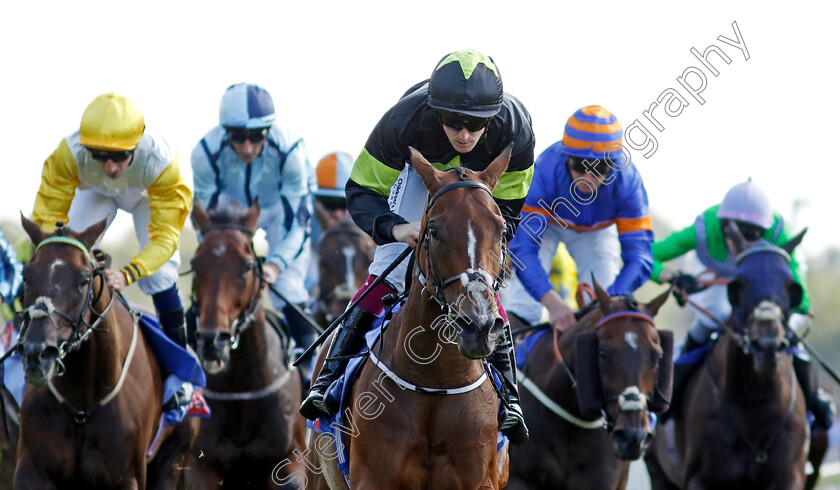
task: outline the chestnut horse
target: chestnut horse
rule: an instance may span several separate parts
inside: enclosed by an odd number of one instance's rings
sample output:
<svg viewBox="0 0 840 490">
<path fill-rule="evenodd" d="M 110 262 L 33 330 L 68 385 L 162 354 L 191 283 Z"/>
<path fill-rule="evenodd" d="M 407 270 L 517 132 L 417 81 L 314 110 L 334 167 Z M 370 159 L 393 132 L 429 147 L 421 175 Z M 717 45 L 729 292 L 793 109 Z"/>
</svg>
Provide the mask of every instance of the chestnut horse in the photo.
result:
<svg viewBox="0 0 840 490">
<path fill-rule="evenodd" d="M 789 342 L 786 335 L 788 314 L 801 300 L 802 288 L 793 280 L 789 266 L 790 254 L 802 238 L 801 234 L 781 249 L 762 241 L 738 255 L 735 278 L 727 285 L 732 314 L 715 346 L 686 387 L 685 396 L 673 418 L 678 462 L 674 461 L 663 430 L 658 434 L 652 451 L 645 457 L 654 488 L 725 489 L 802 489 L 806 482 L 805 471 L 809 433 L 803 392 L 794 375 Z"/>
<path fill-rule="evenodd" d="M 344 311 L 355 293 L 364 283 L 368 276 L 368 267 L 373 259 L 374 244 L 366 234 L 351 221 L 329 221 L 329 217 L 317 214 L 323 230 L 321 241 L 318 247 L 318 260 L 319 278 L 317 300 L 313 314 L 314 319 L 325 328 Z"/>
<path fill-rule="evenodd" d="M 491 194 L 510 159 L 511 145 L 481 173 L 455 166 L 451 171 L 438 171 L 413 148 L 411 161 L 429 192 L 416 253 L 416 266 L 407 300 L 393 317 L 361 369 L 343 424 L 352 428 L 352 437 L 345 438 L 349 453 L 349 484 L 351 488 L 430 488 L 501 489 L 507 482 L 507 445 L 497 452 L 499 398 L 486 373 L 485 357 L 491 354 L 504 335 L 504 325 L 495 298 L 502 266 L 504 219 Z M 313 488 L 345 488 L 347 484 L 338 470 L 328 434 L 320 434 L 312 443 L 307 475 Z"/>
<path fill-rule="evenodd" d="M 297 370 L 290 365 L 290 339 L 277 323 L 269 322 L 261 301 L 265 284 L 260 259 L 256 256 L 252 242 L 260 211 L 259 204 L 255 202 L 250 209 L 230 205 L 219 208 L 208 215 L 198 203 L 194 204 L 192 220 L 202 239 L 192 261 L 193 279 L 193 304 L 198 307 L 196 350 L 207 376 L 207 388 L 204 393 L 212 412 L 211 418 L 202 420 L 197 441 L 192 452 L 187 479 L 189 488 L 277 488 L 282 481 L 290 489 L 303 486 L 289 475 L 296 472 L 303 476 L 303 465 L 291 455 L 304 449 L 304 423 L 297 410 L 301 402 L 301 381 Z"/>
<path fill-rule="evenodd" d="M 47 233 L 30 220 L 22 217 L 23 226 L 36 248 L 31 260 L 24 268 L 24 316 L 19 345 L 27 386 L 21 405 L 17 468 L 15 474 L 15 488 L 173 488 L 177 476 L 174 469 L 195 435 L 195 424 L 190 420 L 166 428 L 164 441 L 150 462 L 147 455 L 161 419 L 163 388 L 159 365 L 129 308 L 105 285 L 104 268 L 89 251 L 107 225 L 104 220 L 79 233 L 61 227 L 53 234 Z"/>
<path fill-rule="evenodd" d="M 624 489 L 628 481 L 630 461 L 640 458 L 653 438 L 653 428 L 648 411 L 663 412 L 670 398 L 672 367 L 672 332 L 656 329 L 652 319 L 671 293 L 667 291 L 647 304 L 639 304 L 631 297 L 612 297 L 595 281 L 596 306 L 590 306 L 577 324 L 558 338 L 550 332 L 531 334 L 540 336 L 531 344 L 526 342 L 530 349 L 519 376 L 523 389 L 521 402 L 525 417 L 532 429 L 531 438 L 526 444 L 512 449 L 509 489 Z"/>
</svg>

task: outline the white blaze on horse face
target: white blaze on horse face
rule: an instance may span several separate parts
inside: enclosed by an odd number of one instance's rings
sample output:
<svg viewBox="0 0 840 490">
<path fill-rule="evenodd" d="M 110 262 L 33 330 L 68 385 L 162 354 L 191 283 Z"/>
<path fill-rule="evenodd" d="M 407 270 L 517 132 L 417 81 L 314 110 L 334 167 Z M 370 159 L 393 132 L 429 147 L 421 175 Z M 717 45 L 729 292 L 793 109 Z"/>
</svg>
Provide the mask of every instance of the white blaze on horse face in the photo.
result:
<svg viewBox="0 0 840 490">
<path fill-rule="evenodd" d="M 625 333 L 625 340 L 626 342 L 634 351 L 638 349 L 637 336 L 636 332 L 628 331 L 626 332 Z"/>
<path fill-rule="evenodd" d="M 219 257 L 223 255 L 226 251 L 226 246 L 223 244 L 221 244 L 216 247 L 212 249 L 212 254 L 217 257 Z"/>
<path fill-rule="evenodd" d="M 50 272 L 51 274 L 55 274 L 58 267 L 65 265 L 64 261 L 60 259 L 56 259 L 51 265 L 50 268 Z"/>
<path fill-rule="evenodd" d="M 780 320 L 784 317 L 783 312 L 780 306 L 773 302 L 768 300 L 763 300 L 754 310 L 754 318 L 759 321 L 773 321 Z"/>
<path fill-rule="evenodd" d="M 470 260 L 470 267 L 474 269 L 476 268 L 476 250 L 476 239 L 471 225 L 471 221 L 468 220 L 468 252 Z"/>
</svg>

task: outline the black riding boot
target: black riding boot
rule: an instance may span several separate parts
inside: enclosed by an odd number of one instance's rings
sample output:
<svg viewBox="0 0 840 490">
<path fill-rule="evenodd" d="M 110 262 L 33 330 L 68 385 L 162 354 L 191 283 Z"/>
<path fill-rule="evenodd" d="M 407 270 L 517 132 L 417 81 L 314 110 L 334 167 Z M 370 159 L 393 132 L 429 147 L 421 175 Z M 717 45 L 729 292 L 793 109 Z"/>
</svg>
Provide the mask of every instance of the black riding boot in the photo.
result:
<svg viewBox="0 0 840 490">
<path fill-rule="evenodd" d="M 517 445 L 524 444 L 529 438 L 529 434 L 519 402 L 519 396 L 515 368 L 515 357 L 509 324 L 506 324 L 503 341 L 487 359 L 499 373 L 503 381 L 502 393 L 507 399 L 503 401 L 501 410 L 499 414 L 499 427 L 503 434 L 507 436 L 512 444 Z"/>
<path fill-rule="evenodd" d="M 187 332 L 185 322 L 184 308 L 180 308 L 166 312 L 158 312 L 162 331 L 174 342 L 183 348 L 187 347 Z"/>
<path fill-rule="evenodd" d="M 364 342 L 364 336 L 371 327 L 377 316 L 357 306 L 348 315 L 342 323 L 331 345 L 326 359 L 317 379 L 312 385 L 308 395 L 301 405 L 300 412 L 303 416 L 311 420 L 321 417 L 331 415 L 331 411 L 326 403 L 325 396 L 328 388 L 343 372 L 349 359 L 331 359 L 351 355 L 360 349 Z"/>
<path fill-rule="evenodd" d="M 818 388 L 817 373 L 816 367 L 812 362 L 793 355 L 793 365 L 796 376 L 803 391 L 805 397 L 806 407 L 814 416 L 814 427 L 827 431 L 833 425 L 833 421 L 836 411 L 834 404 L 830 396 Z"/>
<path fill-rule="evenodd" d="M 659 416 L 659 422 L 664 423 L 678 410 L 678 406 L 683 397 L 686 386 L 698 365 L 702 364 L 700 361 L 693 363 L 686 363 L 674 364 L 672 392 L 671 402 L 668 410 Z M 705 345 L 694 340 L 691 335 L 687 335 L 678 357 L 698 349 Z"/>
<path fill-rule="evenodd" d="M 306 319 L 302 316 L 291 306 L 287 304 L 282 310 L 290 334 L 294 340 L 296 345 L 294 351 L 295 359 L 299 355 L 316 340 L 315 331 Z M 309 389 L 309 385 L 311 378 L 311 362 L 315 352 L 315 350 L 299 363 L 298 368 L 303 379 L 303 393 L 306 394 Z M 302 312 L 304 304 L 297 304 Z"/>
</svg>

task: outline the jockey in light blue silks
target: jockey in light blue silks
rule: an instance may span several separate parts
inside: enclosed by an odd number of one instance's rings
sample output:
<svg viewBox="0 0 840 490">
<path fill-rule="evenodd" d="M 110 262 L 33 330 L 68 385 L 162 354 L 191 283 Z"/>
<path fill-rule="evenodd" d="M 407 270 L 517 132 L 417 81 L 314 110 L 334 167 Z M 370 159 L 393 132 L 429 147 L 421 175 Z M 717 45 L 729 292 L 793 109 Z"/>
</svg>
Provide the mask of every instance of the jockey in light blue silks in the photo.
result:
<svg viewBox="0 0 840 490">
<path fill-rule="evenodd" d="M 191 156 L 196 200 L 209 211 L 218 205 L 233 202 L 249 207 L 258 199 L 261 210 L 257 226 L 265 231 L 269 248 L 263 271 L 267 282 L 290 302 L 303 308 L 310 298 L 304 284 L 310 259 L 310 218 L 312 214 L 312 193 L 315 189 L 315 174 L 309 161 L 303 139 L 277 123 L 273 100 L 265 89 L 255 84 L 239 83 L 227 88 L 221 100 L 218 125 L 212 128 L 193 149 Z M 313 329 L 295 310 L 273 293 L 271 299 L 275 308 L 284 314 L 291 333 L 299 349 L 308 347 L 315 339 Z M 305 361 L 300 367 L 310 366 Z"/>
</svg>

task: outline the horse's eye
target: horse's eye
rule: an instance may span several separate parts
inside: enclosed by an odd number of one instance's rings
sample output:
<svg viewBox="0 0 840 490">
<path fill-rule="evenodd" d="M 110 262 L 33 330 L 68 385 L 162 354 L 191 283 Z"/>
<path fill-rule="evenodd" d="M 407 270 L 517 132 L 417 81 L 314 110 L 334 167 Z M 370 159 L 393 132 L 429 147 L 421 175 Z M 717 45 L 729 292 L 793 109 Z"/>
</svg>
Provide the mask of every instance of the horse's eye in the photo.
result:
<svg viewBox="0 0 840 490">
<path fill-rule="evenodd" d="M 83 287 L 89 285 L 91 281 L 91 276 L 88 276 L 86 275 L 82 277 L 81 282 L 81 286 Z"/>
<path fill-rule="evenodd" d="M 655 366 L 656 365 L 661 361 L 664 356 L 662 352 L 652 352 L 651 355 L 651 365 Z"/>
<path fill-rule="evenodd" d="M 434 227 L 430 227 L 428 230 L 428 233 L 430 237 L 435 239 L 439 238 L 438 230 Z"/>
</svg>

